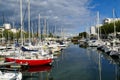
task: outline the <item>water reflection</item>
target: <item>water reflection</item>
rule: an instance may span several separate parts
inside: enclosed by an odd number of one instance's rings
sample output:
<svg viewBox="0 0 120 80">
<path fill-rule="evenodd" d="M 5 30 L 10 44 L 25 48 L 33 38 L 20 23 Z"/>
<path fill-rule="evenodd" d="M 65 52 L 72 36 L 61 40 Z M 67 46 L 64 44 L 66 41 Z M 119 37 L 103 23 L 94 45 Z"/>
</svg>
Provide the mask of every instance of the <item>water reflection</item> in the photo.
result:
<svg viewBox="0 0 120 80">
<path fill-rule="evenodd" d="M 113 71 L 113 75 L 111 75 L 115 77 L 114 78 L 113 80 L 120 80 L 120 58 L 115 58 L 110 56 L 105 53 L 101 52 L 98 51 L 99 54 L 103 56 L 103 59 L 104 57 L 107 61 L 108 59 L 109 64 L 113 65 L 114 66 Z M 99 71 L 101 75 L 100 74 L 100 78 L 101 76 L 100 80 L 103 80 L 101 79 L 102 77 L 101 74 L 102 76 L 102 71 L 101 73 L 102 69 L 101 67 L 102 67 L 101 63 L 102 65 L 101 60 L 101 58 L 98 59 L 100 59 L 99 64 L 100 65 L 99 68 L 100 68 Z M 103 66 L 104 66 L 104 65 L 103 64 Z M 111 70 L 111 69 L 110 68 L 110 70 Z M 103 72 L 104 72 L 104 71 L 103 70 Z M 110 73 L 109 72 L 109 74 L 110 74 Z M 105 77 L 103 77 L 103 78 L 104 78 Z"/>
<path fill-rule="evenodd" d="M 98 80 L 102 80 L 102 70 L 101 57 L 102 57 L 100 53 L 97 53 L 96 55 L 96 48 L 90 47 L 89 46 L 86 50 L 86 53 L 88 57 L 91 62 L 92 66 L 95 68 L 95 72 L 97 72 L 93 74 L 96 74 L 97 77 L 94 79 Z"/>
<path fill-rule="evenodd" d="M 49 79 L 49 74 L 50 74 L 51 68 L 53 67 L 51 65 L 45 65 L 45 66 L 35 66 L 35 67 L 28 67 L 28 69 L 25 69 L 25 71 L 22 71 L 23 74 L 23 80 L 51 80 Z M 24 70 L 24 69 L 23 70 Z"/>
<path fill-rule="evenodd" d="M 116 79 L 114 80 L 120 80 L 120 58 L 115 59 L 113 58 L 112 57 L 111 63 L 117 66 L 115 66 L 115 71 Z"/>
<path fill-rule="evenodd" d="M 99 75 L 99 80 L 103 80 L 100 78 L 102 78 L 101 73 L 102 66 L 101 65 L 101 56 L 102 55 L 98 54 L 99 58 L 98 63 Z"/>
<path fill-rule="evenodd" d="M 90 62 L 92 63 L 89 63 L 93 66 L 91 67 L 94 67 L 95 71 L 94 69 L 95 73 L 94 74 L 92 72 L 93 76 L 95 74 L 95 76 L 98 76 L 94 79 L 97 80 L 120 80 L 120 57 L 119 59 L 113 58 L 102 52 L 96 50 L 96 48 L 86 48 L 85 51 L 86 49 L 86 53 Z"/>
<path fill-rule="evenodd" d="M 54 67 L 52 68 L 52 72 L 50 72 L 50 75 L 53 77 L 50 79 L 55 80 L 120 80 L 120 59 L 115 59 L 111 57 L 106 54 L 99 51 L 98 52 L 96 48 L 83 48 L 82 46 L 82 48 L 78 45 L 73 45 L 71 46 L 67 49 L 63 51 L 63 52 L 59 57 L 54 63 Z"/>
</svg>

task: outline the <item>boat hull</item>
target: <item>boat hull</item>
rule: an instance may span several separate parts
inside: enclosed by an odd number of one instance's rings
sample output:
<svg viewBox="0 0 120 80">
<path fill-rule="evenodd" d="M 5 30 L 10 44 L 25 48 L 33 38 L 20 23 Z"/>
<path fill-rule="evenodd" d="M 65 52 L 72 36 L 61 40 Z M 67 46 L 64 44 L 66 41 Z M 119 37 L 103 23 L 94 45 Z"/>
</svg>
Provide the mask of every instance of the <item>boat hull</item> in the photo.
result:
<svg viewBox="0 0 120 80">
<path fill-rule="evenodd" d="M 44 60 L 38 59 L 33 60 L 35 59 L 31 60 L 32 59 L 20 59 L 10 58 L 12 57 L 8 58 L 10 57 L 6 58 L 5 57 L 5 61 L 9 62 L 13 62 L 14 61 L 19 64 L 21 65 L 25 65 L 32 66 L 44 65 L 52 63 L 52 59 L 42 59 Z"/>
</svg>

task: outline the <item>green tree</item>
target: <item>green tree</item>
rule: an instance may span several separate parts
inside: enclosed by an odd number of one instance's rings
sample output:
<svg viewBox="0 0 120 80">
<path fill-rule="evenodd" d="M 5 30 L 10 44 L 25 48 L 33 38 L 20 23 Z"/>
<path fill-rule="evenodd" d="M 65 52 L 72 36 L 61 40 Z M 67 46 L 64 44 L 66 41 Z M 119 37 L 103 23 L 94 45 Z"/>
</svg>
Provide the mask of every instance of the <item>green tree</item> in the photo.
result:
<svg viewBox="0 0 120 80">
<path fill-rule="evenodd" d="M 49 33 L 49 37 L 53 37 L 53 34 L 51 33 Z"/>
<path fill-rule="evenodd" d="M 114 32 L 114 23 L 108 23 L 104 24 L 104 25 L 100 27 L 101 31 L 102 34 L 106 34 L 107 35 Z M 116 32 L 120 32 L 120 21 L 115 21 Z"/>
<path fill-rule="evenodd" d="M 19 30 L 16 34 L 16 39 L 19 40 L 21 35 L 21 31 Z"/>
<path fill-rule="evenodd" d="M 81 32 L 83 33 L 79 33 L 79 37 L 81 37 L 82 39 L 82 37 L 86 38 L 88 35 L 88 33 L 86 32 Z"/>
</svg>

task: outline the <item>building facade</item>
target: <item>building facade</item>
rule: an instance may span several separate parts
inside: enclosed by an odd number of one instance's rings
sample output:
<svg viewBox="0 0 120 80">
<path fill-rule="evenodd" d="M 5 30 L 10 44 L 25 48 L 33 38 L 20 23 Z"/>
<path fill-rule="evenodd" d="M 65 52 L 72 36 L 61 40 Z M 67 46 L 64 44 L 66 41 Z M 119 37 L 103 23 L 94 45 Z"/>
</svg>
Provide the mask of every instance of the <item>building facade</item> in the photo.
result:
<svg viewBox="0 0 120 80">
<path fill-rule="evenodd" d="M 111 23 L 115 21 L 120 21 L 120 18 L 105 18 L 103 21 L 104 25 L 106 23 Z"/>
</svg>

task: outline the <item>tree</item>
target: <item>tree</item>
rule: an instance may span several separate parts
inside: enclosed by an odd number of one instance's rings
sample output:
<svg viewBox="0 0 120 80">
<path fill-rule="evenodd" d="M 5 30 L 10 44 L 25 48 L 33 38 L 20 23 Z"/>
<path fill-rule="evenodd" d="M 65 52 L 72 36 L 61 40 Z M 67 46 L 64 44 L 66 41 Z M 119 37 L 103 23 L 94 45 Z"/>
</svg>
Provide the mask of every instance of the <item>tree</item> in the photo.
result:
<svg viewBox="0 0 120 80">
<path fill-rule="evenodd" d="M 6 40 L 8 41 L 9 32 L 10 31 L 6 29 L 6 30 L 3 31 L 3 34 Z"/>
<path fill-rule="evenodd" d="M 21 31 L 19 30 L 16 34 L 16 38 L 18 41 L 21 35 Z"/>
<path fill-rule="evenodd" d="M 81 37 L 82 39 L 82 37 L 86 38 L 88 34 L 87 32 L 81 32 L 83 33 L 79 33 L 79 37 Z"/>
<path fill-rule="evenodd" d="M 53 34 L 51 33 L 49 33 L 49 37 L 53 37 Z"/>
<path fill-rule="evenodd" d="M 104 25 L 100 27 L 101 31 L 101 33 L 107 35 L 114 32 L 114 23 L 108 23 L 104 24 Z M 120 21 L 115 21 L 116 32 L 120 32 Z"/>
</svg>

